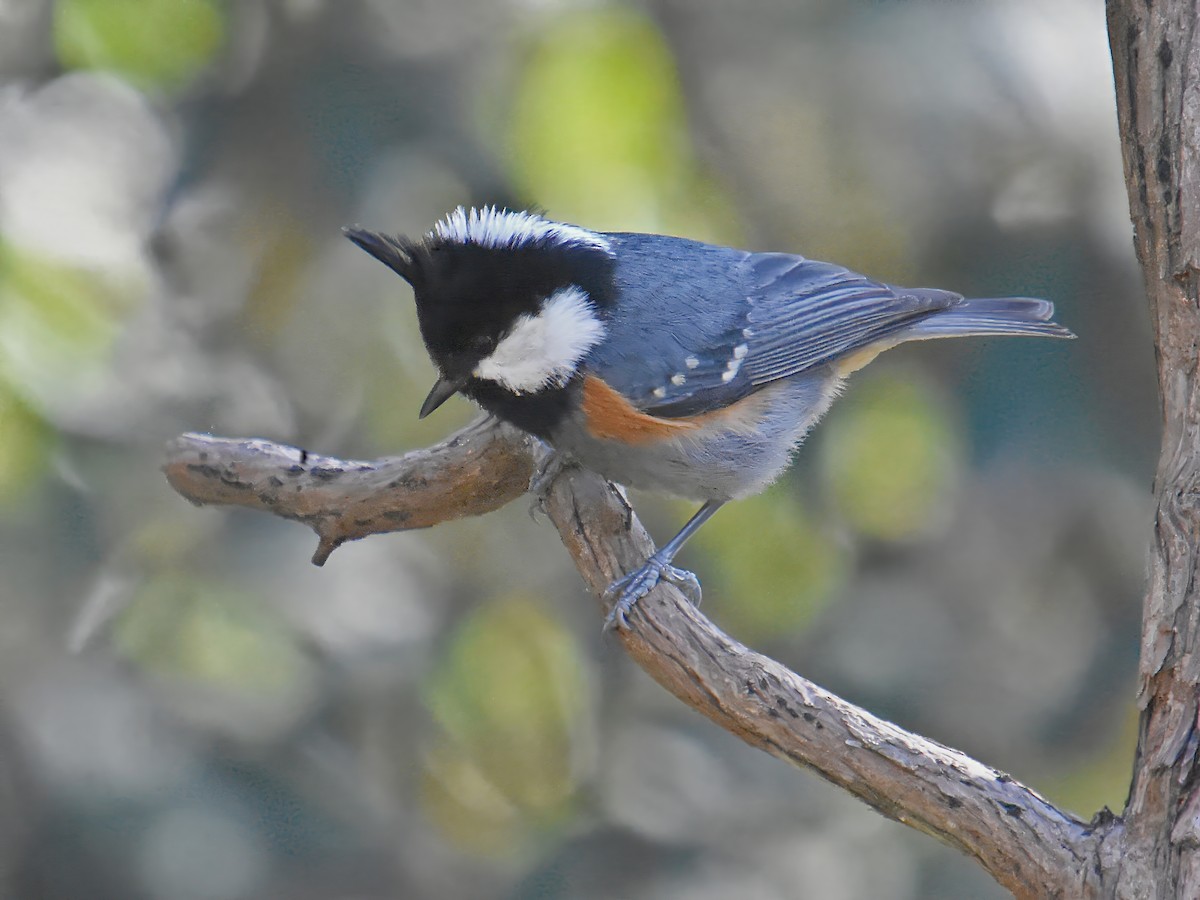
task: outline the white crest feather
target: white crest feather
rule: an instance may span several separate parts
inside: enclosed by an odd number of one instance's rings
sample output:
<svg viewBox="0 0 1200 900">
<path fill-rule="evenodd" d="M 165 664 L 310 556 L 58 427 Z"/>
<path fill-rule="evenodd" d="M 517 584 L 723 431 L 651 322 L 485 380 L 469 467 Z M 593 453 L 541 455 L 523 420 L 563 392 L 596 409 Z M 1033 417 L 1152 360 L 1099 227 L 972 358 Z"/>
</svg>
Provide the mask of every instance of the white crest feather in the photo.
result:
<svg viewBox="0 0 1200 900">
<path fill-rule="evenodd" d="M 605 329 L 585 291 L 575 285 L 557 291 L 545 300 L 536 315 L 521 315 L 490 355 L 479 362 L 473 373 L 476 377 L 493 381 L 516 393 L 532 393 L 550 387 L 560 387 L 570 380 L 586 353 L 604 338 Z"/>
<path fill-rule="evenodd" d="M 460 206 L 436 224 L 428 237 L 460 243 L 469 243 L 493 249 L 517 248 L 531 243 L 548 242 L 568 246 L 580 246 L 594 248 L 611 255 L 611 244 L 601 235 L 576 226 L 555 222 L 529 212 L 500 209 L 494 206 L 468 209 Z"/>
</svg>

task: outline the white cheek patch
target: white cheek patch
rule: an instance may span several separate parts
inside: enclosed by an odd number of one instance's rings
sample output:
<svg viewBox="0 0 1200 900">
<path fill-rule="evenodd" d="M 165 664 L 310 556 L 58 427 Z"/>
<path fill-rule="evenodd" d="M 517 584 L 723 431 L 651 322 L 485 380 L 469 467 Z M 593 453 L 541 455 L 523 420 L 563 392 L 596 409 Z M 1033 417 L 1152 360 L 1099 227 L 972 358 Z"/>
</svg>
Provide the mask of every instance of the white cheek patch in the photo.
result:
<svg viewBox="0 0 1200 900">
<path fill-rule="evenodd" d="M 537 315 L 522 315 L 489 356 L 479 362 L 473 373 L 475 377 L 493 381 L 518 394 L 532 393 L 551 387 L 562 387 L 573 376 L 586 353 L 604 338 L 605 329 L 585 291 L 575 285 L 557 291 L 546 299 Z"/>
</svg>

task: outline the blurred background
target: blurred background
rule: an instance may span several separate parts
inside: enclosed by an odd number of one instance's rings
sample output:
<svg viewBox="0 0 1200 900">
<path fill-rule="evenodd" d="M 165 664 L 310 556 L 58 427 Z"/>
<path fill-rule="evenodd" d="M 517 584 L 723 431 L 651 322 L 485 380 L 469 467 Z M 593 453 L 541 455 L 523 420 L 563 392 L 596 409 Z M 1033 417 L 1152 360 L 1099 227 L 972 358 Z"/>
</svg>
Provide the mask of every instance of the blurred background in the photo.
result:
<svg viewBox="0 0 1200 900">
<path fill-rule="evenodd" d="M 872 711 L 1006 770 L 1082 816 L 1124 803 L 1132 757 L 1136 652 L 1158 421 L 1150 330 L 1132 254 L 1101 0 L 808 0 L 600 2 L 557 0 L 0 0 L 0 896 L 22 900 L 238 900 L 242 898 L 816 898 L 820 900 L 1004 897 L 973 862 L 727 735 L 653 685 L 600 630 L 600 619 L 551 527 L 520 502 L 488 517 L 346 545 L 317 570 L 309 531 L 265 515 L 190 507 L 158 472 L 164 441 L 184 429 L 280 439 L 323 453 L 370 458 L 432 443 L 475 415 L 462 399 L 421 423 L 415 414 L 432 378 L 406 285 L 340 237 L 346 222 L 417 235 L 458 203 L 538 204 L 554 217 L 602 230 L 648 230 L 829 259 L 892 282 L 1051 298 L 1080 341 L 978 340 L 903 347 L 858 375 L 780 485 L 721 512 L 680 558 L 705 582 L 707 613 L 728 632 Z M 692 510 L 638 495 L 633 502 L 662 541 Z"/>
</svg>

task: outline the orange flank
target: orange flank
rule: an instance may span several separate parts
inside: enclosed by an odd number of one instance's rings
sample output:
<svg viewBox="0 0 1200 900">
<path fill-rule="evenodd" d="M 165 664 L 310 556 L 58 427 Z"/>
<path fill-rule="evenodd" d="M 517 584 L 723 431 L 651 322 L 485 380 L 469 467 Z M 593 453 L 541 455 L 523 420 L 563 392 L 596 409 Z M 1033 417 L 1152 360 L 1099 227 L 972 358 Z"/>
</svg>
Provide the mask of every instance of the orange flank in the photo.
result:
<svg viewBox="0 0 1200 900">
<path fill-rule="evenodd" d="M 605 383 L 602 379 L 589 375 L 584 379 L 582 407 L 588 431 L 596 438 L 619 441 L 626 444 L 645 444 L 682 437 L 698 429 L 715 427 L 741 431 L 752 431 L 765 411 L 768 388 L 728 407 L 689 417 L 667 418 L 652 415 L 637 409 L 623 396 Z"/>
<path fill-rule="evenodd" d="M 600 379 L 589 375 L 584 379 L 582 407 L 588 429 L 594 437 L 632 444 L 650 443 L 677 437 L 697 427 L 698 423 L 687 418 L 671 419 L 657 417 L 640 411 L 633 407 L 628 400 Z"/>
</svg>

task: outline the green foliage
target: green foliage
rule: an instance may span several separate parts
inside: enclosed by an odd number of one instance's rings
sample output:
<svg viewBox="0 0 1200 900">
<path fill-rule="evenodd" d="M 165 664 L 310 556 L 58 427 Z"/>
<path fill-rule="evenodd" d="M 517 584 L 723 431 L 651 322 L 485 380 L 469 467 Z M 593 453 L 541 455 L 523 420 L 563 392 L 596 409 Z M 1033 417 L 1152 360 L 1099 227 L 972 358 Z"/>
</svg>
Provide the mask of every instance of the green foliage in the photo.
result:
<svg viewBox="0 0 1200 900">
<path fill-rule="evenodd" d="M 141 87 L 168 88 L 187 80 L 210 61 L 223 42 L 225 29 L 224 12 L 215 0 L 60 0 L 55 5 L 54 38 L 58 58 L 66 68 L 110 70 Z"/>
<path fill-rule="evenodd" d="M 742 639 L 752 642 L 803 628 L 838 591 L 848 572 L 847 552 L 824 531 L 813 524 L 784 485 L 763 494 L 727 505 L 696 535 L 693 548 L 704 552 L 712 572 L 709 594 L 718 618 Z"/>
<path fill-rule="evenodd" d="M 0 506 L 22 495 L 26 489 L 40 477 L 46 468 L 51 446 L 55 438 L 53 430 L 22 401 L 4 382 L 0 381 L 0 456 Z"/>
<path fill-rule="evenodd" d="M 117 647 L 129 658 L 153 673 L 250 693 L 268 694 L 283 691 L 293 685 L 302 673 L 306 661 L 276 622 L 262 613 L 254 597 L 222 583 L 207 582 L 180 575 L 168 575 L 147 580 L 117 621 L 114 634 Z"/>
<path fill-rule="evenodd" d="M 465 849 L 486 854 L 504 854 L 514 850 L 537 829 L 551 826 L 568 812 L 576 781 L 581 727 L 587 720 L 590 705 L 584 666 L 570 634 L 530 601 L 512 599 L 475 611 L 462 623 L 424 691 L 426 702 L 442 731 L 426 756 L 423 795 L 424 809 L 449 840 Z"/>
<path fill-rule="evenodd" d="M 78 393 L 91 379 L 99 377 L 107 366 L 123 318 L 141 294 L 140 287 L 118 277 L 71 266 L 0 244 L 0 378 L 36 410 L 58 398 Z"/>
<path fill-rule="evenodd" d="M 46 419 L 57 400 L 79 395 L 81 388 L 100 375 L 107 365 L 122 317 L 138 292 L 113 280 L 0 243 L 0 433 L 5 437 L 0 448 L 0 504 L 16 495 L 44 470 L 55 434 Z"/>
<path fill-rule="evenodd" d="M 719 188 L 702 172 L 692 152 L 683 99 L 673 59 L 659 31 L 649 19 L 633 10 L 595 8 L 565 16 L 540 32 L 520 76 L 510 121 L 509 162 L 512 176 L 523 195 L 546 207 L 557 217 L 603 228 L 681 232 L 704 238 L 736 239 L 727 225 L 733 215 Z"/>
<path fill-rule="evenodd" d="M 917 378 L 873 378 L 854 386 L 842 406 L 823 426 L 821 461 L 824 481 L 838 510 L 857 531 L 869 537 L 893 541 L 919 535 L 936 526 L 957 488 L 962 470 L 962 449 L 958 434 L 936 394 Z"/>
<path fill-rule="evenodd" d="M 0 246 L 0 340 L 9 358 L 29 353 L 62 354 L 88 359 L 106 355 L 116 331 L 115 317 L 124 304 L 118 291 L 91 272 L 46 259 L 29 252 Z"/>
</svg>

